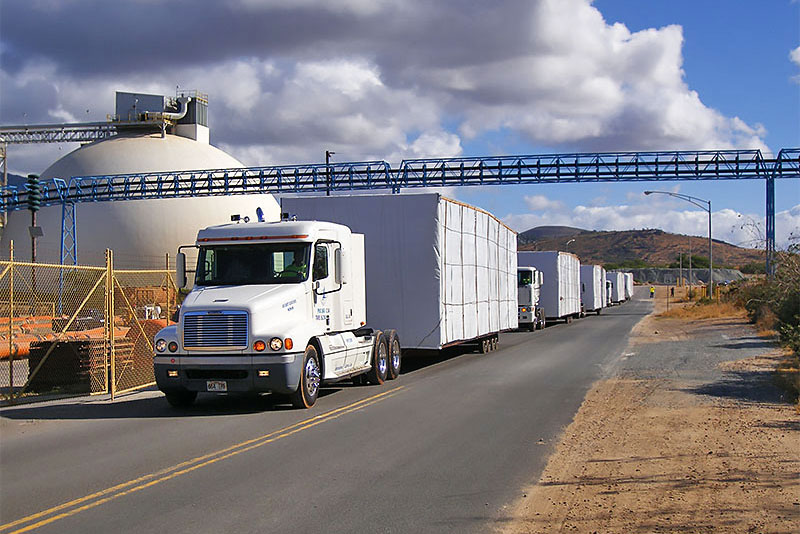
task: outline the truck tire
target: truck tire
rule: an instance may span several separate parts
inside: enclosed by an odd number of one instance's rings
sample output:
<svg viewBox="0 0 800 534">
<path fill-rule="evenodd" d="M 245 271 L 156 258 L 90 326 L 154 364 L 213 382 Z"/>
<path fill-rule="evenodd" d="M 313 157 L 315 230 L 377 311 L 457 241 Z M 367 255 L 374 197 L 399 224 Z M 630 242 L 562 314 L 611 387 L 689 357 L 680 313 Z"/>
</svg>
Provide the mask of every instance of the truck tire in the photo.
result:
<svg viewBox="0 0 800 534">
<path fill-rule="evenodd" d="M 479 350 L 481 354 L 485 354 L 489 352 L 491 349 L 491 343 L 489 339 L 484 337 L 481 341 Z"/>
<path fill-rule="evenodd" d="M 572 315 L 568 315 L 567 317 L 566 315 L 565 322 L 567 324 L 571 324 L 573 321 L 573 317 Z"/>
<path fill-rule="evenodd" d="M 386 332 L 388 343 L 388 362 L 387 377 L 389 380 L 393 380 L 399 376 L 401 368 L 401 362 L 402 350 L 398 335 L 396 330 L 390 330 Z"/>
<path fill-rule="evenodd" d="M 376 331 L 372 357 L 371 359 L 372 367 L 366 376 L 369 383 L 373 385 L 380 385 L 384 383 L 387 377 L 389 364 L 388 357 L 388 344 L 385 336 L 381 331 Z"/>
<path fill-rule="evenodd" d="M 490 341 L 491 345 L 490 350 L 493 351 L 497 350 L 497 348 L 499 341 L 499 337 L 497 336 L 493 336 Z"/>
<path fill-rule="evenodd" d="M 546 324 L 546 318 L 544 314 L 543 310 L 539 309 L 536 313 L 536 316 L 538 319 L 536 326 L 536 330 L 537 329 L 541 330 L 545 328 Z"/>
<path fill-rule="evenodd" d="M 321 372 L 317 350 L 313 345 L 308 345 L 305 351 L 298 389 L 290 395 L 290 399 L 294 407 L 299 408 L 311 408 L 315 403 L 319 394 L 319 389 L 321 382 Z"/>
<path fill-rule="evenodd" d="M 599 315 L 601 314 L 601 310 L 599 307 L 596 311 L 596 315 L 600 316 Z"/>
<path fill-rule="evenodd" d="M 187 391 L 177 391 L 164 393 L 167 401 L 173 408 L 185 408 L 191 406 L 197 397 L 197 392 L 185 390 Z"/>
</svg>

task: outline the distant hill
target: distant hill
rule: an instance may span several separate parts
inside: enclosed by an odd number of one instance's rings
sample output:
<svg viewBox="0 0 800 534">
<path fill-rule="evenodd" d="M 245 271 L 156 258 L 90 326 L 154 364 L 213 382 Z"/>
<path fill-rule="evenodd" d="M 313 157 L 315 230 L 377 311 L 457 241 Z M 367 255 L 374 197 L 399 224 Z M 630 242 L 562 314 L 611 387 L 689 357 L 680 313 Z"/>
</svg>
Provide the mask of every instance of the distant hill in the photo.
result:
<svg viewBox="0 0 800 534">
<path fill-rule="evenodd" d="M 579 228 L 564 226 L 541 226 L 523 232 L 518 235 L 518 243 L 531 243 L 541 239 L 568 238 L 587 231 Z"/>
<path fill-rule="evenodd" d="M 692 255 L 708 256 L 708 238 L 675 234 L 656 229 L 620 231 L 592 231 L 563 226 L 542 226 L 520 233 L 518 239 L 518 250 L 555 250 L 568 251 L 578 255 L 582 263 L 605 264 L 639 260 L 653 266 L 663 266 L 675 261 L 680 253 L 687 254 L 690 241 Z M 740 267 L 751 263 L 764 261 L 764 251 L 739 247 L 716 239 L 713 242 L 714 264 L 718 266 Z"/>
</svg>

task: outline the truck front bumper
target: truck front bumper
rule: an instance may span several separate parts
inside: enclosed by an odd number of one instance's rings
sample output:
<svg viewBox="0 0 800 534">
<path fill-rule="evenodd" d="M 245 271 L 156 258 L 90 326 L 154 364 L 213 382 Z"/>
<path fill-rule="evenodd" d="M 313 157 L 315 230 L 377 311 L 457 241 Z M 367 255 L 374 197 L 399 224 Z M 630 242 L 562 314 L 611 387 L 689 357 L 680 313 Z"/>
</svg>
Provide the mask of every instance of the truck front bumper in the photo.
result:
<svg viewBox="0 0 800 534">
<path fill-rule="evenodd" d="M 212 387 L 218 388 L 220 383 L 224 382 L 225 392 L 274 392 L 284 394 L 292 393 L 297 389 L 302 371 L 303 353 L 298 352 L 274 355 L 248 354 L 232 356 L 219 354 L 189 355 L 157 355 L 154 359 L 154 373 L 158 388 L 164 392 L 196 391 L 201 392 L 209 391 L 209 385 L 213 382 Z"/>
</svg>

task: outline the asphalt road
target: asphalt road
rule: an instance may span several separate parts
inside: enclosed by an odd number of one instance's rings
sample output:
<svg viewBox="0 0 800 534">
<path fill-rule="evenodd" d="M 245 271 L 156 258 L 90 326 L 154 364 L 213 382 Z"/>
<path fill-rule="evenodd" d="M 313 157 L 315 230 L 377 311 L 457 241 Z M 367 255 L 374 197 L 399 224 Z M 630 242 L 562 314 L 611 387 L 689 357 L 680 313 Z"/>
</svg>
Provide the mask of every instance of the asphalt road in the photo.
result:
<svg viewBox="0 0 800 534">
<path fill-rule="evenodd" d="M 2 409 L 0 413 L 0 534 L 29 531 L 45 533 L 134 532 L 484 532 L 504 521 L 508 508 L 526 483 L 537 479 L 563 427 L 569 423 L 594 381 L 607 375 L 624 350 L 630 329 L 653 308 L 649 300 L 635 300 L 567 325 L 560 324 L 535 333 L 503 333 L 498 351 L 489 354 L 465 353 L 426 364 L 409 360 L 400 378 L 378 387 L 344 385 L 326 389 L 313 410 L 293 410 L 267 396 L 256 399 L 203 396 L 185 413 L 170 409 L 159 392 L 147 391 L 115 400 L 83 399 Z"/>
</svg>

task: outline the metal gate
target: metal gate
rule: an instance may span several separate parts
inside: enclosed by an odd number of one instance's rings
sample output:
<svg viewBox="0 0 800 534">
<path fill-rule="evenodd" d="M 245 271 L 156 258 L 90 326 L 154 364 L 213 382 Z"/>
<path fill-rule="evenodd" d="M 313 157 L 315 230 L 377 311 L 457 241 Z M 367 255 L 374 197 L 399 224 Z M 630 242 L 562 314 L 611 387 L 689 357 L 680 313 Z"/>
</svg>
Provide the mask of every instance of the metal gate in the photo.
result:
<svg viewBox="0 0 800 534">
<path fill-rule="evenodd" d="M 169 323 L 176 306 L 177 291 L 169 270 L 114 270 L 112 251 L 106 251 L 106 265 L 101 267 L 18 262 L 13 259 L 13 245 L 9 261 L 0 261 L 0 400 L 11 402 L 22 397 L 52 398 L 56 396 L 111 393 L 112 398 L 117 393 L 154 384 L 152 361 L 154 335 Z"/>
</svg>

